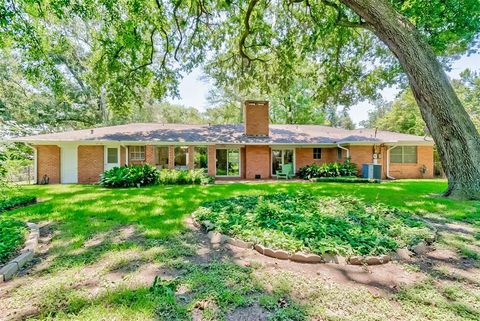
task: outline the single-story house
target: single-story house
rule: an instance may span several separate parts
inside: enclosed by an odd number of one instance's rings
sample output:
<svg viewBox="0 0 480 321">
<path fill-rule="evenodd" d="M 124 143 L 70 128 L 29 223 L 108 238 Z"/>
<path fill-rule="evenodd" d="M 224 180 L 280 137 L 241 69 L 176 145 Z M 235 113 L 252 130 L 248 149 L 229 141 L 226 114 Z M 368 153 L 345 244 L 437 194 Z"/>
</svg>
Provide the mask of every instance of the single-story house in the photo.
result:
<svg viewBox="0 0 480 321">
<path fill-rule="evenodd" d="M 18 138 L 14 141 L 30 144 L 35 150 L 35 171 L 36 181 L 40 182 L 44 177 L 48 177 L 50 183 L 96 183 L 101 173 L 118 165 L 149 163 L 160 168 L 178 168 L 182 169 L 203 168 L 211 175 L 217 178 L 238 179 L 268 179 L 274 177 L 283 164 L 292 164 L 296 172 L 305 165 L 344 161 L 348 157 L 362 169 L 361 165 L 367 163 L 376 163 L 382 165 L 382 178 L 433 178 L 433 142 L 431 138 L 370 129 L 349 130 L 315 125 L 277 125 L 269 123 L 269 103 L 265 101 L 249 101 L 244 102 L 244 124 L 226 125 L 204 125 L 140 123 L 38 135 Z"/>
</svg>

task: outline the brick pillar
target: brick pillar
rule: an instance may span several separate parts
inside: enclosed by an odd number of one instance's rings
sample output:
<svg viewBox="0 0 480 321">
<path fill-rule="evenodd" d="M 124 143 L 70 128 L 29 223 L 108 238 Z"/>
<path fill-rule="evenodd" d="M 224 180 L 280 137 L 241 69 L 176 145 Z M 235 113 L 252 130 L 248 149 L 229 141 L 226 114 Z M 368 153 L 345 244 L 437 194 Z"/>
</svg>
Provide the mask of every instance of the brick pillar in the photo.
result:
<svg viewBox="0 0 480 321">
<path fill-rule="evenodd" d="M 194 169 L 194 156 L 195 150 L 194 146 L 188 146 L 188 168 L 190 169 Z"/>
<path fill-rule="evenodd" d="M 152 145 L 146 145 L 145 150 L 145 162 L 151 164 L 151 165 L 155 165 L 154 152 L 154 146 Z"/>
<path fill-rule="evenodd" d="M 216 170 L 216 146 L 214 145 L 209 145 L 208 148 L 208 175 L 211 176 L 215 176 Z"/>
<path fill-rule="evenodd" d="M 46 174 L 49 178 L 49 184 L 57 184 L 61 182 L 60 175 L 60 148 L 55 145 L 37 145 L 37 183 L 40 183 Z"/>
<path fill-rule="evenodd" d="M 174 147 L 175 146 L 171 145 L 169 147 L 168 165 L 169 170 L 174 168 Z"/>
<path fill-rule="evenodd" d="M 122 166 L 126 165 L 126 148 L 122 146 L 120 148 L 120 166 Z"/>
</svg>

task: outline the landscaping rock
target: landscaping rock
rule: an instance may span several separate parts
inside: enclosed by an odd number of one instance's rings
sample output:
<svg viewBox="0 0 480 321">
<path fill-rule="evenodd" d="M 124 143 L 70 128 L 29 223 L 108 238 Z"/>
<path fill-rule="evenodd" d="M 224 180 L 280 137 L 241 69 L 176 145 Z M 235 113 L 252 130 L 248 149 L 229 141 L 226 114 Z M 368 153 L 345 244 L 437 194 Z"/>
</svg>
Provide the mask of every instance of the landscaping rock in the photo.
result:
<svg viewBox="0 0 480 321">
<path fill-rule="evenodd" d="M 379 265 L 383 263 L 383 261 L 379 258 L 381 257 L 375 256 L 368 256 L 363 260 L 365 264 L 370 265 Z"/>
<path fill-rule="evenodd" d="M 332 263 L 344 265 L 346 264 L 346 260 L 345 257 L 338 255 L 324 254 L 323 257 L 325 263 Z"/>
<path fill-rule="evenodd" d="M 18 270 L 18 266 L 17 263 L 9 263 L 6 265 L 1 269 L 0 270 L 0 278 L 2 282 L 10 280 L 13 276 Z"/>
<path fill-rule="evenodd" d="M 289 259 L 291 256 L 287 251 L 281 250 L 276 250 L 274 253 L 274 257 L 278 259 L 285 260 Z"/>
<path fill-rule="evenodd" d="M 314 254 L 307 254 L 298 252 L 293 255 L 290 258 L 292 261 L 304 263 L 319 263 L 323 262 L 323 258 L 321 256 Z"/>
<path fill-rule="evenodd" d="M 253 244 L 252 242 L 248 242 L 241 240 L 233 238 L 229 237 L 231 238 L 228 238 L 227 242 L 232 245 L 238 247 L 248 249 L 253 248 Z"/>
<path fill-rule="evenodd" d="M 214 224 L 207 220 L 205 221 L 203 221 L 203 225 L 207 231 L 210 231 L 214 229 L 215 228 Z"/>
<path fill-rule="evenodd" d="M 33 251 L 28 250 L 22 254 L 16 257 L 12 262 L 17 263 L 18 267 L 20 268 L 22 267 L 29 261 L 33 258 Z"/>
<path fill-rule="evenodd" d="M 193 219 L 193 226 L 197 228 L 201 228 L 201 225 L 197 220 Z"/>
<path fill-rule="evenodd" d="M 348 258 L 348 263 L 352 265 L 363 265 L 364 263 L 364 258 L 361 256 L 352 256 Z"/>
<path fill-rule="evenodd" d="M 396 259 L 402 261 L 410 261 L 413 254 L 412 252 L 405 248 L 400 248 L 402 249 L 397 249 L 395 253 Z"/>
<path fill-rule="evenodd" d="M 32 251 L 34 252 L 38 244 L 38 240 L 37 238 L 33 238 L 26 241 L 24 247 L 22 251 L 24 252 L 28 251 Z"/>
<path fill-rule="evenodd" d="M 265 247 L 264 250 L 263 254 L 266 256 L 275 258 L 275 250 L 271 249 L 272 248 Z"/>
<path fill-rule="evenodd" d="M 434 250 L 434 247 L 427 245 L 427 243 L 423 241 L 412 247 L 412 250 L 415 254 L 420 255 L 424 255 Z"/>
<path fill-rule="evenodd" d="M 255 244 L 255 247 L 254 247 L 256 251 L 263 255 L 264 253 L 265 247 L 259 244 Z"/>
</svg>

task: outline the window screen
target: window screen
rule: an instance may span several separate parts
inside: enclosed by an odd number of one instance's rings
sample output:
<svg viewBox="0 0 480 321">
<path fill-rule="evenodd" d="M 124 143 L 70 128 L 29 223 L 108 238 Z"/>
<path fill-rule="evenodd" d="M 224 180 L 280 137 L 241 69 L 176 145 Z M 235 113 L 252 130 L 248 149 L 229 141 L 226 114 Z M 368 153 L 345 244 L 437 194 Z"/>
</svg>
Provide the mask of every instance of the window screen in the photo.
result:
<svg viewBox="0 0 480 321">
<path fill-rule="evenodd" d="M 118 163 L 118 149 L 116 148 L 107 148 L 107 162 L 110 164 L 114 164 Z"/>
<path fill-rule="evenodd" d="M 390 150 L 390 157 L 391 163 L 417 163 L 417 147 L 415 146 L 398 146 Z"/>
</svg>

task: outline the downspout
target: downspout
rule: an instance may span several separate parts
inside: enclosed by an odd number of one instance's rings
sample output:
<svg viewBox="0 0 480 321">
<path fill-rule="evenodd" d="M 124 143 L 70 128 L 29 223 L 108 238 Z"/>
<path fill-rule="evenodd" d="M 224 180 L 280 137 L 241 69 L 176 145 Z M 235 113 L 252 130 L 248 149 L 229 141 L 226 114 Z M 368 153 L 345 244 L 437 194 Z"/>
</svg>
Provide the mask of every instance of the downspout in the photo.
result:
<svg viewBox="0 0 480 321">
<path fill-rule="evenodd" d="M 34 153 L 34 158 L 33 156 L 34 164 L 33 170 L 34 172 L 34 184 L 37 184 L 37 148 L 35 146 L 28 143 L 25 143 L 25 145 L 33 149 Z"/>
<path fill-rule="evenodd" d="M 337 147 L 343 150 L 346 150 L 347 154 L 347 158 L 350 158 L 350 150 L 347 148 L 343 147 L 338 143 L 337 142 Z"/>
<path fill-rule="evenodd" d="M 396 145 L 394 145 L 387 149 L 387 154 L 386 173 L 386 177 L 389 179 L 393 180 L 397 179 L 391 176 L 390 175 L 390 171 L 389 173 L 390 167 L 390 150 L 398 146 Z"/>
</svg>

